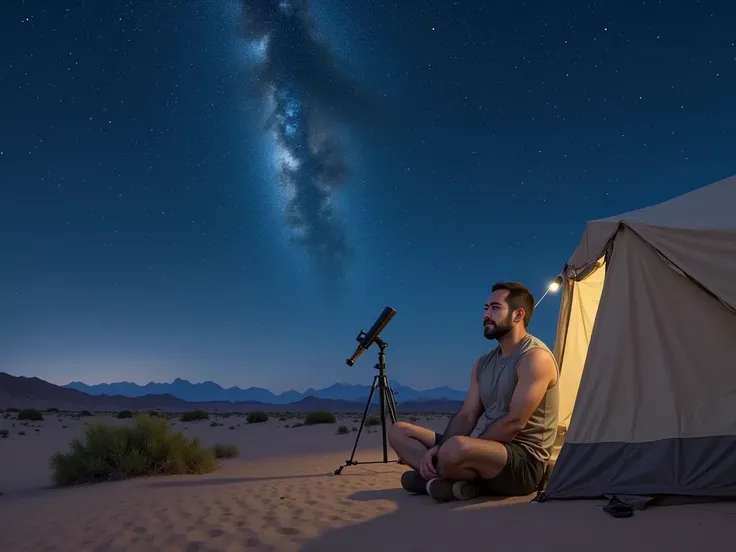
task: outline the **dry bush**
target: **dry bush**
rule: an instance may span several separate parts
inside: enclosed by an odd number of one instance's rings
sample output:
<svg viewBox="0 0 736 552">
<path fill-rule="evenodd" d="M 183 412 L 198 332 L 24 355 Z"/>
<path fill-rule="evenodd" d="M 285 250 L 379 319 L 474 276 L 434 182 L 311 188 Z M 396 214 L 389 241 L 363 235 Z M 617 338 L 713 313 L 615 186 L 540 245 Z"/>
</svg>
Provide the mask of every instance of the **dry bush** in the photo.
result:
<svg viewBox="0 0 736 552">
<path fill-rule="evenodd" d="M 206 412 L 201 410 L 193 410 L 195 411 L 184 412 L 179 421 L 186 422 L 204 420 L 208 420 L 210 415 Z"/>
<path fill-rule="evenodd" d="M 17 420 L 42 421 L 44 420 L 43 414 L 39 411 L 35 409 L 25 409 L 20 411 L 17 416 Z"/>
<path fill-rule="evenodd" d="M 53 454 L 51 461 L 54 482 L 60 486 L 123 479 L 137 476 L 181 474 L 198 474 L 212 472 L 216 466 L 214 452 L 202 446 L 198 439 L 189 439 L 180 433 L 172 433 L 166 420 L 145 415 L 136 417 L 133 427 L 119 427 L 100 424 L 91 424 L 86 428 L 84 441 L 77 439 L 71 440 L 69 452 Z"/>
<path fill-rule="evenodd" d="M 246 419 L 249 424 L 256 423 L 262 423 L 268 421 L 269 417 L 268 413 L 260 411 L 254 411 L 248 413 Z"/>
<path fill-rule="evenodd" d="M 330 423 L 336 423 L 336 419 L 333 413 L 326 411 L 314 411 L 307 414 L 304 420 L 304 425 L 312 425 Z"/>
<path fill-rule="evenodd" d="M 235 458 L 238 454 L 238 450 L 236 446 L 232 444 L 221 444 L 219 443 L 214 445 L 212 449 L 216 459 L 220 459 Z"/>
</svg>

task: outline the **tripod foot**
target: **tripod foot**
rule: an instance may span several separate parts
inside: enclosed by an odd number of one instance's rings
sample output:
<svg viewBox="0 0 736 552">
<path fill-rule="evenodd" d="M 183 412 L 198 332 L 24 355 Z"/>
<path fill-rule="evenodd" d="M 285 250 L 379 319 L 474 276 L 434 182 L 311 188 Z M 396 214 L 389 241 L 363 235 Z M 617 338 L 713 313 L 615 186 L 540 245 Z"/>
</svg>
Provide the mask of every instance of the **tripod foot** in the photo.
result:
<svg viewBox="0 0 736 552">
<path fill-rule="evenodd" d="M 342 466 L 335 470 L 334 475 L 340 475 L 344 467 L 345 466 Z"/>
</svg>

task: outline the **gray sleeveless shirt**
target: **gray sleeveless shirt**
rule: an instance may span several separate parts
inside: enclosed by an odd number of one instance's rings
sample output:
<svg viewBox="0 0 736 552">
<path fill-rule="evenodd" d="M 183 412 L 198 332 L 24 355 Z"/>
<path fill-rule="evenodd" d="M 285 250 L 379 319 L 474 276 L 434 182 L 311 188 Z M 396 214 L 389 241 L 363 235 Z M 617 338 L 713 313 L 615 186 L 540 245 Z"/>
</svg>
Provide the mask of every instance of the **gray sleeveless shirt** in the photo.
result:
<svg viewBox="0 0 736 552">
<path fill-rule="evenodd" d="M 554 360 L 554 355 L 542 341 L 528 333 L 521 341 L 514 351 L 505 357 L 501 356 L 500 346 L 479 358 L 477 366 L 477 375 L 480 397 L 484 408 L 484 412 L 477 424 L 474 434 L 480 434 L 499 419 L 508 414 L 513 393 L 518 381 L 517 368 L 524 355 L 533 349 L 540 348 L 548 351 Z M 534 411 L 526 427 L 512 441 L 522 446 L 535 458 L 542 462 L 549 460 L 557 434 L 559 402 L 559 366 L 557 382 L 548 389 L 538 406 Z"/>
</svg>

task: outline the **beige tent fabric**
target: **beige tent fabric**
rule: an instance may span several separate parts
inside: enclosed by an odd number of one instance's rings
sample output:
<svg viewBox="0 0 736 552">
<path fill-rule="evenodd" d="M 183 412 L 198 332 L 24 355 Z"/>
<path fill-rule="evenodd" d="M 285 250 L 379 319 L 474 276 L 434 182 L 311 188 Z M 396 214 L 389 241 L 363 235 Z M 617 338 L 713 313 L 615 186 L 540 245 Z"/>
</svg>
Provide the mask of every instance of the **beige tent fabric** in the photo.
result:
<svg viewBox="0 0 736 552">
<path fill-rule="evenodd" d="M 558 334 L 559 338 L 564 340 L 564 345 L 560 351 L 562 358 L 561 366 L 559 426 L 566 428 L 569 424 L 586 358 L 605 277 L 606 268 L 602 258 L 599 262 L 599 267 L 582 280 L 573 282 L 566 290 L 571 296 L 566 332 Z"/>
<path fill-rule="evenodd" d="M 634 231 L 623 226 L 618 233 L 606 277 L 572 419 L 565 443 L 642 442 L 664 439 L 736 434 L 736 314 L 677 271 Z M 687 273 L 691 266 L 683 266 Z"/>
<path fill-rule="evenodd" d="M 586 228 L 580 243 L 567 263 L 567 272 L 573 274 L 586 268 L 592 263 L 596 262 L 601 256 L 607 242 L 614 236 L 619 225 L 619 221 L 613 220 L 597 220 L 586 223 Z"/>
<path fill-rule="evenodd" d="M 656 205 L 614 216 L 588 222 L 582 239 L 566 265 L 555 353 L 562 365 L 560 426 L 566 427 L 569 422 L 586 356 L 586 339 L 590 339 L 597 301 L 602 290 L 604 272 L 596 272 L 598 280 L 586 273 L 606 252 L 620 229 L 628 227 L 672 263 L 670 270 L 686 274 L 736 312 L 736 175 L 674 198 Z M 627 298 L 619 298 L 618 302 L 626 302 Z"/>
<path fill-rule="evenodd" d="M 730 306 L 736 310 L 736 288 L 730 283 L 736 281 L 736 176 L 732 176 L 653 206 L 610 217 L 588 222 L 580 243 L 568 261 L 568 270 L 578 270 L 596 261 L 619 227 L 626 226 L 632 228 L 673 263 Z"/>
<path fill-rule="evenodd" d="M 600 224 L 624 221 L 631 223 L 642 223 L 652 226 L 667 228 L 698 230 L 713 230 L 736 229 L 736 220 L 733 215 L 736 204 L 736 175 L 709 184 L 652 206 L 609 217 L 595 221 Z"/>
<path fill-rule="evenodd" d="M 637 223 L 629 223 L 629 226 L 654 247 L 671 262 L 736 312 L 736 222 L 733 228 L 708 229 L 700 230 L 673 228 L 666 228 Z M 736 200 L 733 201 L 731 218 L 736 221 Z"/>
<path fill-rule="evenodd" d="M 547 489 L 548 496 L 554 499 L 611 495 L 663 495 L 736 496 L 736 478 L 732 458 L 736 442 L 736 209 L 736 176 L 651 207 L 588 223 L 580 243 L 565 266 L 555 353 L 561 365 L 561 419 L 563 423 L 574 404 L 565 441 Z M 593 271 L 593 264 L 604 257 L 606 270 Z"/>
</svg>

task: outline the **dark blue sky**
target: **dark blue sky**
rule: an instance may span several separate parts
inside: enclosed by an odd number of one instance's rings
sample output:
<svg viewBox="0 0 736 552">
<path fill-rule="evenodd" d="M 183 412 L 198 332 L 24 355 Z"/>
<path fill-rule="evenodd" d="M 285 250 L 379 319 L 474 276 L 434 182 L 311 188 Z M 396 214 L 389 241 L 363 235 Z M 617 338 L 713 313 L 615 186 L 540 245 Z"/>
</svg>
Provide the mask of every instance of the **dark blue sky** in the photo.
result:
<svg viewBox="0 0 736 552">
<path fill-rule="evenodd" d="M 282 11 L 277 0 L 252 2 L 251 28 L 243 26 L 242 4 L 235 1 L 5 1 L 0 6 L 0 336 L 0 371 L 35 376 L 57 383 L 186 379 L 283 390 L 325 386 L 337 381 L 371 383 L 376 356 L 373 348 L 352 369 L 344 365 L 360 328 L 367 329 L 387 304 L 399 311 L 386 331 L 390 377 L 420 389 L 445 384 L 465 389 L 473 360 L 492 345 L 482 336 L 481 308 L 495 280 L 523 281 L 539 296 L 576 246 L 587 220 L 649 205 L 736 173 L 736 34 L 736 5 L 714 1 L 424 2 L 314 1 Z M 548 296 L 537 312 L 530 331 L 553 344 L 559 298 Z M 265 123 L 270 108 L 295 122 L 281 120 L 274 139 Z M 279 175 L 277 161 L 304 154 L 298 169 Z"/>
</svg>

